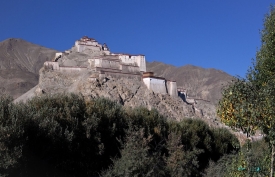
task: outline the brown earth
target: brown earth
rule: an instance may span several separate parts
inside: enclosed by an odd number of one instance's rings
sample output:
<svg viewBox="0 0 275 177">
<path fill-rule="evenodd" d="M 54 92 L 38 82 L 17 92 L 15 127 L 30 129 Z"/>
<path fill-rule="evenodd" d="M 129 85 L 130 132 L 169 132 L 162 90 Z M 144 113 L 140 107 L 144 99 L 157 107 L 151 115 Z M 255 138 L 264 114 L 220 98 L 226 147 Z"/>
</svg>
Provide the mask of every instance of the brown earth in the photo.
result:
<svg viewBox="0 0 275 177">
<path fill-rule="evenodd" d="M 21 39 L 16 39 L 12 38 L 0 42 L 0 93 L 10 94 L 14 98 L 18 97 L 29 90 L 36 85 L 37 85 L 39 77 L 39 70 L 43 65 L 44 62 L 52 59 L 57 51 L 52 49 L 50 49 L 25 41 Z"/>
<path fill-rule="evenodd" d="M 202 100 L 197 100 L 195 104 L 191 105 L 186 103 L 178 97 L 174 98 L 167 95 L 158 94 L 147 90 L 146 86 L 142 82 L 138 80 L 110 78 L 103 80 L 98 79 L 93 81 L 88 80 L 91 74 L 89 71 L 81 73 L 67 73 L 48 71 L 42 68 L 44 62 L 52 60 L 57 51 L 34 44 L 28 42 L 21 39 L 8 39 L 0 43 L 0 93 L 8 93 L 19 101 L 23 101 L 37 95 L 48 93 L 51 94 L 63 92 L 69 92 L 80 93 L 87 98 L 98 97 L 106 97 L 118 102 L 123 105 L 132 107 L 141 106 L 146 107 L 150 109 L 155 108 L 168 117 L 176 120 L 180 120 L 185 117 L 199 117 L 207 122 L 211 126 L 223 126 L 216 115 L 216 111 L 215 105 L 221 96 L 221 88 L 233 79 L 233 77 L 222 71 L 214 69 L 206 69 L 190 65 L 177 67 L 158 62 L 147 63 L 147 71 L 152 71 L 157 76 L 164 77 L 170 80 L 176 80 L 179 87 L 187 88 L 187 93 L 190 98 L 204 99 Z"/>
<path fill-rule="evenodd" d="M 191 65 L 187 65 L 179 67 L 177 67 L 159 62 L 147 62 L 147 71 L 151 71 L 155 73 L 155 75 L 161 77 L 165 77 L 166 79 L 178 81 L 177 82 L 178 87 L 182 87 L 187 90 L 187 95 L 190 97 L 207 100 L 216 105 L 221 96 L 221 89 L 233 79 L 231 75 L 219 70 L 211 68 L 212 69 L 207 69 Z"/>
<path fill-rule="evenodd" d="M 88 83 L 89 73 L 83 73 L 78 76 L 78 74 L 74 75 L 57 72 L 47 72 L 42 68 L 40 75 L 40 83 L 39 80 L 39 70 L 45 61 L 52 60 L 57 51 L 34 44 L 28 42 L 21 39 L 8 39 L 0 43 L 0 92 L 4 92 L 16 98 L 22 96 L 17 100 L 25 100 L 42 92 L 44 93 L 73 92 L 80 93 L 89 97 L 98 97 L 103 96 L 114 100 L 126 106 L 134 107 L 137 106 L 143 106 L 149 108 L 156 108 L 162 113 L 174 119 L 179 120 L 185 117 L 201 117 L 215 123 L 218 119 L 215 113 L 215 104 L 220 97 L 222 85 L 227 83 L 233 77 L 221 71 L 213 69 L 205 69 L 198 67 L 189 65 L 181 67 L 177 67 L 158 62 L 147 63 L 147 71 L 153 71 L 158 76 L 164 77 L 171 80 L 176 80 L 179 86 L 186 88 L 189 96 L 190 97 L 200 98 L 211 102 L 199 101 L 192 105 L 184 103 L 180 98 L 172 98 L 165 94 L 165 96 L 148 91 L 144 84 L 140 81 L 132 81 L 128 79 L 115 79 L 110 77 L 108 81 L 97 83 Z M 83 54 L 74 52 L 69 55 L 76 59 L 81 59 Z M 28 91 L 28 94 L 23 94 Z"/>
</svg>

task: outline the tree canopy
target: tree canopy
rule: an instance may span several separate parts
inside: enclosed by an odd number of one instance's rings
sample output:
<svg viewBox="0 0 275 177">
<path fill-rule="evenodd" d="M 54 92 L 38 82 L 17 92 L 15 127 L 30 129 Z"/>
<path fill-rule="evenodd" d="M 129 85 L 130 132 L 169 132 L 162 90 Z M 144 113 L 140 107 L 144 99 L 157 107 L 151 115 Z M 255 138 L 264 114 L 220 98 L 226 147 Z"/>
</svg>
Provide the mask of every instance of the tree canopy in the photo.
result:
<svg viewBox="0 0 275 177">
<path fill-rule="evenodd" d="M 252 67 L 248 69 L 247 75 L 245 79 L 235 79 L 230 85 L 224 89 L 222 98 L 219 103 L 218 110 L 218 114 L 223 122 L 231 127 L 238 128 L 247 133 L 247 136 L 254 134 L 255 130 L 258 128 L 264 132 L 266 140 L 269 142 L 271 149 L 270 177 L 274 176 L 273 175 L 275 148 L 275 75 L 275 13 L 274 6 L 271 5 L 269 13 L 265 15 L 263 27 L 264 27 L 261 32 L 261 41 L 262 43 L 260 49 L 257 51 L 255 60 L 253 60 Z"/>
</svg>

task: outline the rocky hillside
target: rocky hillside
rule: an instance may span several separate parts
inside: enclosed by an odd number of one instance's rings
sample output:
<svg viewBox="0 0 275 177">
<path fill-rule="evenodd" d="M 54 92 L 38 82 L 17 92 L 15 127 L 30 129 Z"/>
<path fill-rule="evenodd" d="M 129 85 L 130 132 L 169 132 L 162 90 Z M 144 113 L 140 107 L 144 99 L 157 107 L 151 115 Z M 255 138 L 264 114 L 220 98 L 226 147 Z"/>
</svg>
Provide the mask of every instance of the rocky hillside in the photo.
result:
<svg viewBox="0 0 275 177">
<path fill-rule="evenodd" d="M 147 70 L 154 72 L 156 76 L 164 77 L 171 80 L 176 80 L 178 87 L 182 87 L 187 90 L 187 96 L 207 100 L 214 104 L 216 104 L 221 97 L 221 91 L 222 87 L 232 80 L 234 78 L 232 76 L 222 71 L 214 69 L 206 69 L 199 67 L 191 65 L 186 65 L 181 67 L 177 67 L 159 62 L 147 62 Z"/>
<path fill-rule="evenodd" d="M 167 95 L 158 94 L 148 90 L 144 83 L 140 79 L 117 78 L 109 77 L 105 78 L 101 78 L 93 73 L 94 72 L 89 70 L 78 72 L 79 71 L 69 72 L 54 71 L 44 66 L 40 71 L 40 75 L 39 82 L 37 86 L 20 97 L 15 101 L 23 101 L 37 95 L 46 94 L 67 93 L 71 92 L 76 93 L 81 93 L 86 99 L 90 99 L 98 97 L 105 97 L 117 102 L 127 107 L 136 107 L 140 106 L 149 108 L 150 109 L 155 108 L 162 114 L 174 120 L 180 120 L 187 117 L 199 117 L 203 119 L 211 125 L 216 126 L 221 126 L 215 113 L 215 107 L 213 104 L 206 102 L 198 102 L 196 105 L 188 104 L 179 97 L 175 98 Z"/>
<path fill-rule="evenodd" d="M 141 81 L 137 80 L 122 78 L 111 78 L 90 80 L 90 71 L 78 73 L 65 73 L 48 70 L 43 67 L 40 71 L 40 79 L 39 76 L 39 70 L 43 65 L 44 62 L 52 59 L 57 51 L 27 42 L 21 39 L 8 39 L 0 43 L 0 92 L 4 92 L 9 94 L 16 98 L 26 92 L 28 92 L 16 100 L 25 100 L 33 96 L 45 93 L 51 94 L 61 92 L 73 92 L 83 94 L 87 99 L 101 96 L 109 98 L 118 102 L 123 105 L 131 107 L 142 106 L 149 108 L 156 108 L 163 114 L 174 119 L 179 120 L 185 117 L 200 117 L 207 120 L 211 124 L 219 124 L 215 112 L 215 104 L 220 97 L 220 91 L 223 85 L 232 79 L 233 77 L 221 71 L 213 69 L 205 69 L 189 65 L 181 67 L 177 67 L 157 62 L 147 63 L 147 71 L 152 71 L 158 76 L 164 77 L 171 80 L 176 80 L 179 86 L 186 88 L 189 97 L 200 98 L 211 102 L 201 101 L 197 101 L 196 104 L 187 104 L 180 98 L 173 98 L 167 95 L 163 95 L 148 91 L 145 85 Z M 58 62 L 72 62 L 77 59 L 78 63 L 81 58 L 85 59 L 86 54 L 71 53 L 69 58 L 64 58 Z"/>
<path fill-rule="evenodd" d="M 44 62 L 52 59 L 57 51 L 50 49 L 34 44 L 28 42 L 21 39 L 11 39 L 13 38 L 0 42 L 0 93 L 6 93 L 16 98 L 29 90 L 36 85 L 37 85 L 39 76 L 39 70 L 43 65 Z"/>
</svg>

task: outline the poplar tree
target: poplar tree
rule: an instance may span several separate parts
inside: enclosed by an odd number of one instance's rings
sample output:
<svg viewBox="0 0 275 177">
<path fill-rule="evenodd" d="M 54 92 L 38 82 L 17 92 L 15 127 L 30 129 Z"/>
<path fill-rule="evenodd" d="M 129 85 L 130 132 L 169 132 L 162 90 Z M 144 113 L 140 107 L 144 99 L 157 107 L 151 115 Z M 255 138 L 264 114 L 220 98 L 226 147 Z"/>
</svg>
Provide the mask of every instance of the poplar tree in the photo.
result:
<svg viewBox="0 0 275 177">
<path fill-rule="evenodd" d="M 253 64 L 253 67 L 249 70 L 247 79 L 258 89 L 258 98 L 259 102 L 258 106 L 261 114 L 261 119 L 260 124 L 261 128 L 265 134 L 268 141 L 271 147 L 271 156 L 270 173 L 270 177 L 272 177 L 274 172 L 274 166 L 275 144 L 275 84 L 275 11 L 274 6 L 271 5 L 269 13 L 265 15 L 264 23 L 264 27 L 261 33 L 261 40 L 262 44 L 260 49 L 256 55 L 256 59 Z"/>
<path fill-rule="evenodd" d="M 271 6 L 270 11 L 266 16 L 265 14 L 263 29 L 261 32 L 261 46 L 256 54 L 256 58 L 253 62 L 252 66 L 248 71 L 246 79 L 234 81 L 231 85 L 226 88 L 223 93 L 223 98 L 220 100 L 218 108 L 218 114 L 223 122 L 232 127 L 236 127 L 242 129 L 248 136 L 250 132 L 252 135 L 258 126 L 265 134 L 266 140 L 270 143 L 271 150 L 270 177 L 272 177 L 274 172 L 275 139 L 275 13 L 274 6 Z"/>
</svg>

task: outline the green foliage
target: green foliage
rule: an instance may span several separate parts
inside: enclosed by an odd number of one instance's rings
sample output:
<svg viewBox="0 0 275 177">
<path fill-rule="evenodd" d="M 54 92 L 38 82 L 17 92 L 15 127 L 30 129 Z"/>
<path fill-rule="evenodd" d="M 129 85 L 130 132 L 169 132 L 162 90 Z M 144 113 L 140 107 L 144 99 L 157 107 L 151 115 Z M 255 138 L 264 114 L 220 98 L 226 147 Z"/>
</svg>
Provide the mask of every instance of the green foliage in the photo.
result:
<svg viewBox="0 0 275 177">
<path fill-rule="evenodd" d="M 12 99 L 13 98 L 2 95 L 0 95 L 0 160 L 0 175 L 4 176 L 7 172 L 9 170 L 13 169 L 17 164 L 22 155 L 22 137 L 24 132 L 23 125 L 24 118 L 19 110 L 19 105 L 17 106 L 12 103 Z"/>
<path fill-rule="evenodd" d="M 100 172 L 104 176 L 198 176 L 202 176 L 203 172 L 207 166 L 210 159 L 216 161 L 225 154 L 230 153 L 234 150 L 238 143 L 231 134 L 223 130 L 212 130 L 203 122 L 198 120 L 186 119 L 180 122 L 168 121 L 155 110 L 149 110 L 144 108 L 124 109 L 119 105 L 109 100 L 101 98 L 86 102 L 81 96 L 72 94 L 68 95 L 59 95 L 36 97 L 24 103 L 13 104 L 11 98 L 0 97 L 0 158 L 0 174 L 13 176 L 99 176 Z"/>
<path fill-rule="evenodd" d="M 250 68 L 248 73 L 248 77 L 249 81 L 253 82 L 253 84 L 257 86 L 259 89 L 271 80 L 274 79 L 275 69 L 275 50 L 274 52 L 275 44 L 275 28 L 274 30 L 275 22 L 275 13 L 274 6 L 270 6 L 270 12 L 265 15 L 263 27 L 264 25 L 264 27 L 261 32 L 261 40 L 262 44 L 260 49 L 258 52 L 257 50 L 256 59 L 253 64 L 253 67 Z"/>
<path fill-rule="evenodd" d="M 251 148 L 248 152 L 245 144 L 241 151 L 237 153 L 233 153 L 228 155 L 226 155 L 219 159 L 217 163 L 213 162 L 211 162 L 207 170 L 206 171 L 206 175 L 204 176 L 215 177 L 244 177 L 249 176 L 253 177 L 260 176 L 268 176 L 269 170 L 269 165 L 270 161 L 269 150 L 268 144 L 265 141 L 262 140 L 254 142 L 251 144 Z"/>
<path fill-rule="evenodd" d="M 127 133 L 126 142 L 123 144 L 121 152 L 121 158 L 114 159 L 114 164 L 109 170 L 105 171 L 102 175 L 104 177 L 111 177 L 115 176 L 119 177 L 132 176 L 130 177 L 141 176 L 150 176 L 155 177 L 153 176 L 164 177 L 169 174 L 166 174 L 164 161 L 161 155 L 161 152 L 154 152 L 150 151 L 149 145 L 152 140 L 152 136 L 145 137 L 143 128 L 137 131 L 133 130 L 135 129 L 130 128 Z"/>
<path fill-rule="evenodd" d="M 186 158 L 186 154 L 183 148 L 183 146 L 181 140 L 182 138 L 179 132 L 171 132 L 168 136 L 167 144 L 167 148 L 169 152 L 169 154 L 166 158 L 167 170 L 169 172 L 170 176 L 177 177 L 179 177 L 189 175 L 192 173 L 192 169 L 188 168 L 188 161 Z"/>
<path fill-rule="evenodd" d="M 219 160 L 224 154 L 229 154 L 240 149 L 240 145 L 238 140 L 228 129 L 224 128 L 214 128 L 216 129 L 212 129 L 213 137 L 213 142 L 212 142 L 214 146 L 212 158 L 215 161 Z"/>
<path fill-rule="evenodd" d="M 247 75 L 247 79 L 242 81 L 238 80 L 232 83 L 223 93 L 223 97 L 219 104 L 218 114 L 225 123 L 232 127 L 236 127 L 242 129 L 248 136 L 253 133 L 259 127 L 266 135 L 266 139 L 269 143 L 271 148 L 270 176 L 273 176 L 274 172 L 275 137 L 275 103 L 274 105 L 275 99 L 275 52 L 275 11 L 274 6 L 271 6 L 269 14 L 266 15 L 264 21 L 264 27 L 261 33 L 261 38 L 262 44 L 260 49 L 256 55 L 256 59 L 253 63 L 253 67 L 250 68 Z"/>
<path fill-rule="evenodd" d="M 183 128 L 182 138 L 184 149 L 191 154 L 190 159 L 193 159 L 193 164 L 195 167 L 194 160 L 196 156 L 197 158 L 199 168 L 197 168 L 201 171 L 206 168 L 210 159 L 215 161 L 219 159 L 223 154 L 229 153 L 233 151 L 238 149 L 238 142 L 237 138 L 232 135 L 230 136 L 228 131 L 224 129 L 219 129 L 213 132 L 203 121 L 199 120 L 192 120 L 190 119 L 182 122 L 182 130 Z M 216 143 L 220 142 L 220 144 L 214 144 Z"/>
<path fill-rule="evenodd" d="M 256 110 L 258 110 L 259 94 L 252 84 L 244 80 L 236 79 L 227 87 L 223 90 L 222 94 L 222 98 L 219 102 L 218 106 L 217 113 L 221 118 L 222 122 L 231 127 L 236 129 L 240 129 L 249 136 L 255 133 L 255 131 L 258 127 L 260 119 L 260 112 Z"/>
</svg>

